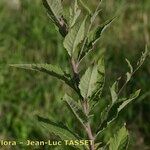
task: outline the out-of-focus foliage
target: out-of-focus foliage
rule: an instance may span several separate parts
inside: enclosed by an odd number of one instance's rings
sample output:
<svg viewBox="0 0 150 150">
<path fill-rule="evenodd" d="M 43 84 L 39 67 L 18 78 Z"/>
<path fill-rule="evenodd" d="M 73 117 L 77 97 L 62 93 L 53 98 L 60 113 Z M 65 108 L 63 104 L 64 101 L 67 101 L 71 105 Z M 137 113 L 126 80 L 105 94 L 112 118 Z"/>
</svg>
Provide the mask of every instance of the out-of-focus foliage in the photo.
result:
<svg viewBox="0 0 150 150">
<path fill-rule="evenodd" d="M 35 72 L 26 73 L 22 70 L 10 70 L 9 64 L 20 63 L 32 63 L 36 62 L 43 63 L 61 64 L 63 67 L 67 65 L 65 60 L 67 59 L 66 54 L 62 47 L 61 43 L 62 39 L 54 29 L 54 26 L 50 23 L 43 6 L 41 0 L 23 0 L 16 4 L 10 2 L 5 2 L 8 0 L 2 0 L 0 3 L 0 116 L 1 120 L 0 125 L 0 139 L 45 139 L 44 134 L 40 134 L 43 132 L 38 125 L 35 125 L 33 119 L 35 114 L 49 116 L 56 114 L 58 120 L 68 120 L 68 126 L 72 126 L 76 130 L 76 126 L 71 119 L 62 104 L 61 99 L 65 90 L 69 88 L 59 83 L 54 78 L 50 78 L 46 75 L 42 75 Z M 101 54 L 104 50 L 106 53 L 106 74 L 108 77 L 107 86 L 111 85 L 113 80 L 119 77 L 126 72 L 127 66 L 124 58 L 128 58 L 132 64 L 135 64 L 147 42 L 149 48 L 150 34 L 150 1 L 148 0 L 140 1 L 142 0 L 115 0 L 104 0 L 102 6 L 103 12 L 102 10 L 97 21 L 99 23 L 103 22 L 116 14 L 117 18 L 101 39 L 97 51 Z M 142 95 L 136 100 L 135 104 L 130 106 L 127 111 L 122 112 L 119 123 L 126 117 L 128 121 L 127 124 L 135 140 L 135 141 L 131 143 L 134 148 L 143 149 L 148 147 L 150 138 L 149 115 L 150 82 L 149 78 L 150 74 L 149 61 L 147 60 L 143 67 L 137 72 L 131 84 L 126 89 L 124 93 L 127 96 L 129 92 L 131 93 L 135 87 L 142 89 Z M 98 0 L 87 1 L 89 6 L 95 8 Z M 69 1 L 65 0 L 63 1 L 67 5 Z M 99 118 L 94 118 L 95 122 Z M 110 132 L 108 132 L 109 137 Z"/>
</svg>

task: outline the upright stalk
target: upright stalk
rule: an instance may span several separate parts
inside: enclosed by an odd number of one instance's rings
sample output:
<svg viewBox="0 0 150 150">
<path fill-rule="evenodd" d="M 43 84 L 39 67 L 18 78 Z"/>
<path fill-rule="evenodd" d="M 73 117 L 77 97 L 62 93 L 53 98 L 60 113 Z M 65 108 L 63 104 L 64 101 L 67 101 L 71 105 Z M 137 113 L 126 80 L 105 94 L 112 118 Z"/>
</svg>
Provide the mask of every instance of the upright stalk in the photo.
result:
<svg viewBox="0 0 150 150">
<path fill-rule="evenodd" d="M 84 124 L 84 127 L 87 134 L 89 140 L 92 141 L 92 145 L 90 142 L 89 147 L 90 150 L 94 150 L 94 138 L 91 127 L 89 120 L 88 122 Z M 80 80 L 79 78 L 78 69 L 78 65 L 72 57 L 71 60 L 71 64 L 74 76 L 76 86 L 77 85 L 78 85 Z M 84 112 L 88 117 L 89 114 L 89 105 L 88 100 L 85 100 L 81 99 L 80 101 Z"/>
<path fill-rule="evenodd" d="M 89 139 L 90 140 L 92 141 L 92 145 L 90 142 L 89 146 L 90 150 L 94 150 L 94 138 L 91 127 L 89 120 L 85 125 L 86 129 L 86 132 Z M 85 114 L 88 115 L 89 113 L 89 104 L 87 100 L 84 100 L 82 104 L 83 109 Z"/>
</svg>

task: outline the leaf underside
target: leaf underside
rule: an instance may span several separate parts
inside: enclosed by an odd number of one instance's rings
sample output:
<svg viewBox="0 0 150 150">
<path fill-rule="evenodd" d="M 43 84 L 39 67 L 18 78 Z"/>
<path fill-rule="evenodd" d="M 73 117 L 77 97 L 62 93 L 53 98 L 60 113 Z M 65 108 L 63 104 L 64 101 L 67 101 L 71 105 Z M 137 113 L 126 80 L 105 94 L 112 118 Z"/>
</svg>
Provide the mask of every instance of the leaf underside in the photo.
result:
<svg viewBox="0 0 150 150">
<path fill-rule="evenodd" d="M 77 136 L 72 133 L 74 132 L 72 132 L 64 125 L 57 123 L 54 122 L 49 119 L 43 118 L 38 116 L 38 120 L 50 133 L 54 132 L 53 133 L 61 138 L 61 140 L 77 140 L 78 138 Z"/>
<path fill-rule="evenodd" d="M 78 18 L 79 18 L 81 11 L 78 6 L 78 4 L 77 0 L 75 0 L 74 7 L 75 8 L 70 8 L 70 17 L 69 24 L 71 29 L 75 24 L 76 23 Z"/>
<path fill-rule="evenodd" d="M 71 131 L 68 127 L 61 123 L 57 123 L 49 119 L 38 116 L 37 115 L 38 119 L 38 120 L 43 127 L 51 134 L 52 133 L 59 137 L 62 141 L 65 140 L 71 140 L 75 141 L 76 140 L 80 140 L 80 138 Z M 84 149 L 82 145 L 74 145 L 72 146 L 78 149 L 82 150 Z"/>
<path fill-rule="evenodd" d="M 56 77 L 56 78 L 61 80 L 65 82 L 67 84 L 72 88 L 73 88 L 71 84 L 70 77 L 71 79 L 70 75 L 66 74 L 60 67 L 54 65 L 48 64 L 14 64 L 9 66 L 20 68 L 29 70 L 33 70 L 45 73 L 50 75 L 51 76 Z"/>
<path fill-rule="evenodd" d="M 80 23 L 76 23 L 69 31 L 67 35 L 64 40 L 64 47 L 67 51 L 70 56 L 72 56 L 75 52 L 78 46 L 82 41 L 84 39 L 85 31 L 85 24 L 86 20 L 85 18 L 81 24 Z"/>
<path fill-rule="evenodd" d="M 92 99 L 91 100 L 95 101 L 99 101 L 102 93 L 103 87 L 104 89 L 105 79 L 105 69 L 104 60 L 104 56 L 101 56 L 99 60 L 98 59 L 97 74 L 96 88 L 93 95 L 92 94 Z"/>
<path fill-rule="evenodd" d="M 63 37 L 65 37 L 67 35 L 68 31 L 68 26 L 66 21 L 63 16 L 63 13 L 62 0 L 43 0 L 43 4 L 47 11 L 50 18 L 54 24 L 58 27 L 60 32 Z"/>
<path fill-rule="evenodd" d="M 85 99 L 86 99 L 92 96 L 93 93 L 96 88 L 97 76 L 97 65 L 94 66 L 93 64 L 93 66 L 88 68 L 85 73 L 82 77 L 79 85 L 79 88 L 81 92 L 82 97 Z"/>
<path fill-rule="evenodd" d="M 82 109 L 77 102 L 72 99 L 71 97 L 66 94 L 65 94 L 64 98 L 63 98 L 67 105 L 71 111 L 75 116 L 79 122 L 83 125 L 88 122 L 88 118 L 85 113 L 84 113 Z"/>
<path fill-rule="evenodd" d="M 128 138 L 129 134 L 126 128 L 124 127 L 123 127 L 114 135 L 115 136 L 111 138 L 109 142 L 109 150 L 125 150 L 127 148 L 128 142 Z"/>
</svg>

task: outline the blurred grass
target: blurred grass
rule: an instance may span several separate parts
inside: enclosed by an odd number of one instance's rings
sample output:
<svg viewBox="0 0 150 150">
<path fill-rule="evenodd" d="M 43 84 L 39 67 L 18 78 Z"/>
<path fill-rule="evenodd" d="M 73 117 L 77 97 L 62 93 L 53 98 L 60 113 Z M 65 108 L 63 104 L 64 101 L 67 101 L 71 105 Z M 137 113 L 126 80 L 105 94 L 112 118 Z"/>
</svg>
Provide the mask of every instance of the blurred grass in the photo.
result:
<svg viewBox="0 0 150 150">
<path fill-rule="evenodd" d="M 0 125 L 0 139 L 42 139 L 46 136 L 42 132 L 40 127 L 33 122 L 34 115 L 38 114 L 50 117 L 55 116 L 55 119 L 64 121 L 67 120 L 67 124 L 75 129 L 78 125 L 74 125 L 74 120 L 72 120 L 61 99 L 67 87 L 60 83 L 55 78 L 51 78 L 46 75 L 42 75 L 36 72 L 29 72 L 8 67 L 10 63 L 46 63 L 59 64 L 63 67 L 68 65 L 66 62 L 67 58 L 66 53 L 62 47 L 61 41 L 62 40 L 58 33 L 54 30 L 55 28 L 48 19 L 44 9 L 40 0 L 32 0 L 32 4 L 29 0 L 20 1 L 21 3 L 16 8 L 3 0 L 0 3 L 0 116 L 1 120 Z M 102 6 L 103 10 L 97 21 L 99 24 L 112 16 L 116 15 L 118 16 L 116 20 L 103 36 L 97 49 L 97 53 L 101 53 L 103 49 L 106 51 L 107 87 L 120 76 L 125 74 L 128 68 L 125 62 L 125 58 L 128 58 L 134 65 L 144 49 L 146 42 L 149 47 L 150 25 L 150 1 L 148 0 L 140 1 L 142 0 L 105 0 Z M 120 117 L 120 120 L 127 119 L 127 124 L 135 140 L 132 144 L 133 147 L 140 150 L 149 147 L 150 132 L 150 128 L 148 120 L 150 120 L 149 114 L 150 82 L 149 77 L 150 75 L 149 60 L 147 60 L 144 65 L 135 76 L 130 85 L 126 89 L 124 93 L 125 94 L 131 93 L 135 88 L 142 88 L 142 94 L 136 102 L 124 111 Z M 97 0 L 92 0 L 94 1 L 88 2 L 89 6 L 95 8 Z M 95 121 L 99 121 L 97 117 Z"/>
</svg>

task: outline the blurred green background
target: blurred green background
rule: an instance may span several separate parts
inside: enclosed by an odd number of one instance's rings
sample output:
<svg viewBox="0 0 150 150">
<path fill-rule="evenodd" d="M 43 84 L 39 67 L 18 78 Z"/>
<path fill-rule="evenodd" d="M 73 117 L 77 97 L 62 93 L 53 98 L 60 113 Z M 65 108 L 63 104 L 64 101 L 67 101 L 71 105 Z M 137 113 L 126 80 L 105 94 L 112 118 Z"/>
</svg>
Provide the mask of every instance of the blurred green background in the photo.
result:
<svg viewBox="0 0 150 150">
<path fill-rule="evenodd" d="M 42 130 L 34 120 L 35 115 L 53 117 L 57 120 L 67 121 L 68 126 L 76 128 L 76 127 L 61 99 L 67 87 L 55 79 L 39 73 L 10 68 L 8 64 L 25 63 L 46 63 L 59 64 L 63 67 L 67 66 L 67 55 L 62 46 L 62 38 L 51 23 L 47 16 L 44 8 L 40 0 L 0 0 L 0 139 L 12 140 L 41 139 L 39 140 L 46 138 Z M 106 52 L 106 60 L 107 86 L 111 85 L 118 77 L 124 75 L 128 68 L 125 61 L 125 57 L 129 59 L 133 65 L 136 63 L 147 43 L 149 48 L 150 34 L 150 0 L 104 0 L 102 6 L 103 11 L 100 14 L 97 23 L 101 23 L 107 19 L 117 14 L 118 18 L 105 33 L 101 39 L 99 45 L 97 52 L 101 53 L 104 49 Z M 125 90 L 125 94 L 131 93 L 136 89 L 142 89 L 141 96 L 136 101 L 123 111 L 120 117 L 120 120 L 126 120 L 128 128 L 131 134 L 131 149 L 143 150 L 150 149 L 150 99 L 150 64 L 148 58 L 140 70 L 135 75 L 130 84 Z M 89 5 L 93 10 L 96 6 L 98 0 L 87 0 Z M 63 0 L 67 3 L 71 1 Z M 8 147 L 3 149 L 13 149 Z M 22 147 L 18 147 L 19 150 Z"/>
</svg>

